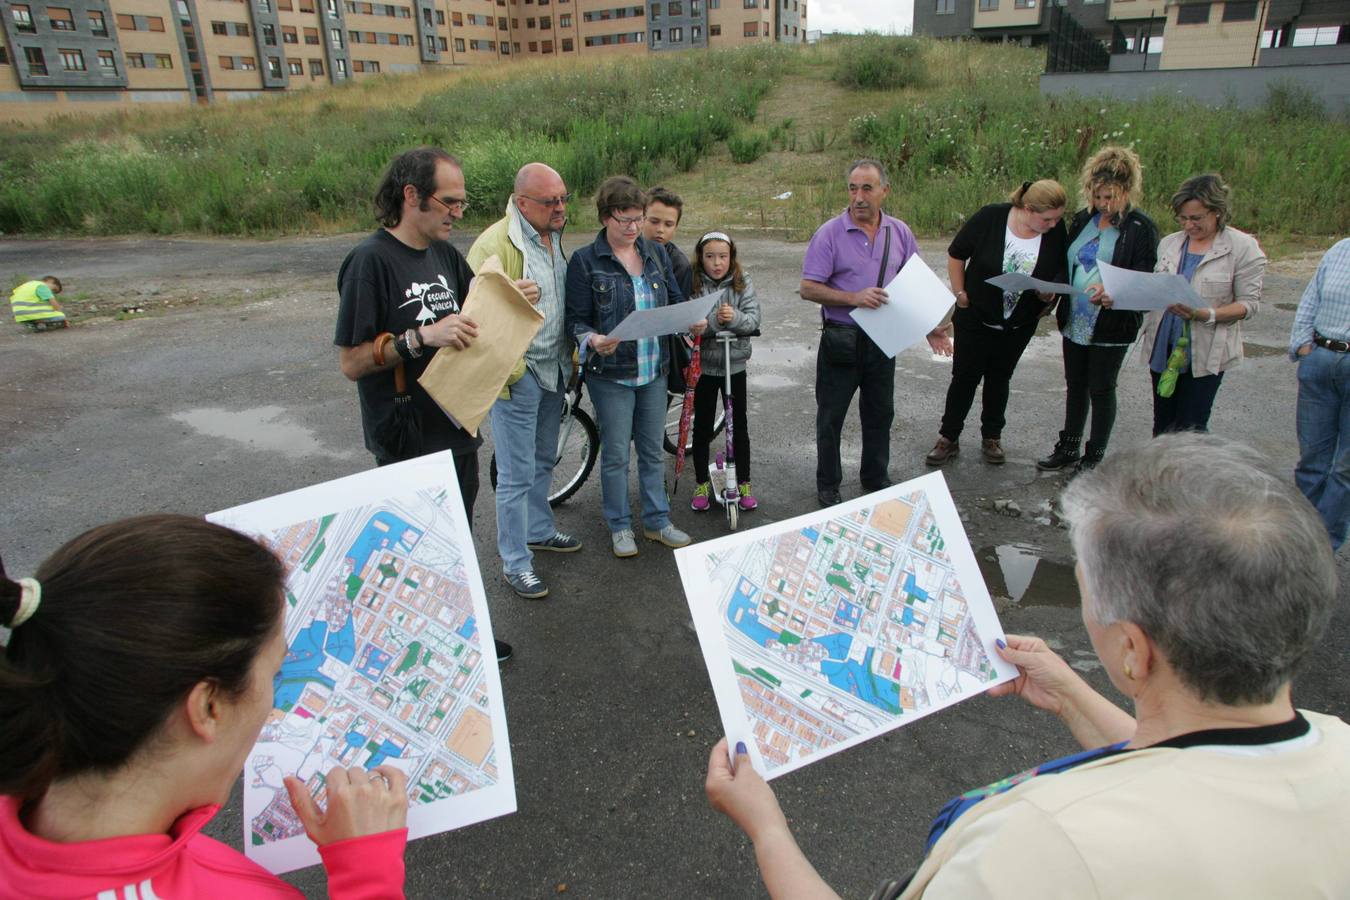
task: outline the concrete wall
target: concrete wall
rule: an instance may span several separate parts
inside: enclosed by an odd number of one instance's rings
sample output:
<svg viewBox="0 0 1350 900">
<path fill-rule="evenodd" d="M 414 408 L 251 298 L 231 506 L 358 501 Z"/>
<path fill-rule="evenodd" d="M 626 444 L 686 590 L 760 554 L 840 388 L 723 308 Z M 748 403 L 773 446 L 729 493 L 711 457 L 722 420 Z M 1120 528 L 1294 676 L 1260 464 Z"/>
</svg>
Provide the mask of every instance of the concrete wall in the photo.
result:
<svg viewBox="0 0 1350 900">
<path fill-rule="evenodd" d="M 1157 94 L 1182 95 L 1207 105 L 1220 106 L 1231 101 L 1244 108 L 1263 105 L 1268 95 L 1268 89 L 1272 84 L 1291 83 L 1310 89 L 1320 96 L 1330 114 L 1350 118 L 1350 64 L 1325 65 L 1130 72 L 1047 74 L 1040 75 L 1040 90 L 1043 95 L 1054 96 L 1076 94 L 1087 96 L 1106 95 L 1116 99 L 1138 99 Z"/>
</svg>

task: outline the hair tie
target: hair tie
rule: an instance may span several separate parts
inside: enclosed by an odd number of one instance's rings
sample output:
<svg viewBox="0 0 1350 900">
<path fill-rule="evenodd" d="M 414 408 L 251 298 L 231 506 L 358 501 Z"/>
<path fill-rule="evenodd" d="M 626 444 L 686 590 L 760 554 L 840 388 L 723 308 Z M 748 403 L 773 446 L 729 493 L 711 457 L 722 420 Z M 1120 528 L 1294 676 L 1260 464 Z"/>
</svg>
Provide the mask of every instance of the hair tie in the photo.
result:
<svg viewBox="0 0 1350 900">
<path fill-rule="evenodd" d="M 704 234 L 697 243 L 700 245 L 712 240 L 719 240 L 727 243 L 732 244 L 730 237 L 724 233 L 719 231 L 713 231 Z"/>
<path fill-rule="evenodd" d="M 21 589 L 20 602 L 17 610 L 8 627 L 12 630 L 26 622 L 37 610 L 41 600 L 41 585 L 35 578 L 21 578 L 18 583 Z"/>
</svg>

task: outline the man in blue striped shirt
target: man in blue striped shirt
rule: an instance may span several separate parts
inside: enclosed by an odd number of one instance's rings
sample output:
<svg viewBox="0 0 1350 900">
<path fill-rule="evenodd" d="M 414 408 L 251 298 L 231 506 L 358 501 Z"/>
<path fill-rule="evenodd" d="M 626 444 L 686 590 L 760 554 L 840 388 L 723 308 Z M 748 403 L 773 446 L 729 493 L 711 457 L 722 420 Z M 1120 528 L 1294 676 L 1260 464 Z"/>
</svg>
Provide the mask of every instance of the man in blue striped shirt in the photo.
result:
<svg viewBox="0 0 1350 900">
<path fill-rule="evenodd" d="M 1341 240 L 1326 253 L 1300 301 L 1291 334 L 1289 353 L 1298 363 L 1297 432 L 1301 456 L 1295 472 L 1296 483 L 1321 514 L 1334 549 L 1339 549 L 1350 529 L 1350 238 Z"/>
</svg>

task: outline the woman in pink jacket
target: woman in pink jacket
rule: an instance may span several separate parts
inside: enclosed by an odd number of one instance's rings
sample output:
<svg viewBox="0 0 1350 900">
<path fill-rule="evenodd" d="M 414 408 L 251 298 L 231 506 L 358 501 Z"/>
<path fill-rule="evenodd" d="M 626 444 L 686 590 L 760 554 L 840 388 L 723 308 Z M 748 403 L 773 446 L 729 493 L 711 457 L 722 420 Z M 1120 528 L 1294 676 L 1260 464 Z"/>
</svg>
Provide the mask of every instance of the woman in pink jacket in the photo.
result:
<svg viewBox="0 0 1350 900">
<path fill-rule="evenodd" d="M 35 577 L 13 581 L 0 570 L 0 621 L 12 629 L 0 671 L 0 898 L 273 898 L 301 896 L 297 890 L 200 831 L 226 799 L 271 709 L 274 679 L 287 652 L 282 629 L 284 569 L 268 549 L 237 532 L 190 517 L 155 514 L 97 527 L 65 545 L 39 567 Z M 327 776 L 327 808 L 322 812 L 299 780 L 287 778 L 291 802 L 322 857 L 332 898 L 403 897 L 407 799 L 405 776 L 390 766 L 371 770 L 334 768 Z"/>
</svg>

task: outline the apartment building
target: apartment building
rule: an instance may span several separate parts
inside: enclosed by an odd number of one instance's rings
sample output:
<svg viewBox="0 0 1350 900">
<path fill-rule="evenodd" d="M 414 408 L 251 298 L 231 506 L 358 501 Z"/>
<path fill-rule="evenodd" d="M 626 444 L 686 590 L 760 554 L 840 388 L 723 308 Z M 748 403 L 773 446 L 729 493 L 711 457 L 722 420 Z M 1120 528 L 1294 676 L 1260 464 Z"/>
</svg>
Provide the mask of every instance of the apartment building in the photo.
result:
<svg viewBox="0 0 1350 900">
<path fill-rule="evenodd" d="M 1067 17 L 1102 43 L 1111 71 L 1313 64 L 1350 61 L 1350 3 L 1345 0 L 916 0 L 914 33 L 942 37 L 963 37 L 1036 46 L 1049 42 L 1057 22 Z"/>
<path fill-rule="evenodd" d="M 37 121 L 56 113 L 94 112 L 142 103 L 209 103 L 393 73 L 580 54 L 640 53 L 727 47 L 757 42 L 804 43 L 807 19 L 807 0 L 652 0 L 620 6 L 617 0 L 400 0 L 390 3 L 367 0 L 53 0 L 0 0 L 0 119 Z"/>
</svg>

